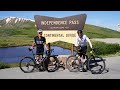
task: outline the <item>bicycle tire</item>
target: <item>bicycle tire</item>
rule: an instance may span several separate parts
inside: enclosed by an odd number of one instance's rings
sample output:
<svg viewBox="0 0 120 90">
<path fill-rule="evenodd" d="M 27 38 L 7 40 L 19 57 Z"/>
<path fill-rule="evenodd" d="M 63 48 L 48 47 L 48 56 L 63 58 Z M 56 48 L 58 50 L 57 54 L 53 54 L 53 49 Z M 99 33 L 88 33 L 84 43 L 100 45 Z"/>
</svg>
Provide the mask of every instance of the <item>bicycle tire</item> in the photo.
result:
<svg viewBox="0 0 120 90">
<path fill-rule="evenodd" d="M 72 63 L 70 62 L 70 58 L 73 58 L 72 60 L 74 60 L 75 61 L 77 58 L 75 55 L 72 55 L 70 56 L 66 59 L 66 67 L 71 72 L 81 71 L 79 70 L 80 69 L 80 64 L 79 65 L 74 65 L 72 64 L 73 62 Z M 70 62 L 70 63 L 69 62 Z M 71 63 L 71 64 L 70 64 Z"/>
<path fill-rule="evenodd" d="M 58 70 L 59 65 L 59 61 L 57 57 L 53 56 L 48 57 L 44 58 L 43 63 L 43 65 L 44 69 L 48 71 L 49 72 L 56 72 L 54 71 Z M 49 65 L 52 63 L 53 63 L 50 59 L 51 58 L 55 59 L 53 60 L 54 62 L 53 66 L 52 64 L 51 67 L 52 67 L 54 68 L 50 69 L 49 70 L 50 66 Z"/>
<path fill-rule="evenodd" d="M 19 65 L 20 69 L 25 73 L 28 73 L 33 72 L 33 71 L 35 67 L 33 66 L 35 66 L 35 62 L 33 58 L 31 57 L 25 57 L 21 59 Z M 25 68 L 23 67 L 25 63 L 27 64 L 25 65 L 27 69 L 28 68 L 30 67 L 28 66 L 32 66 L 31 70 L 26 69 L 28 70 L 23 69 Z M 25 61 L 26 61 L 26 62 L 25 62 Z M 22 66 L 22 65 L 23 65 L 23 66 Z"/>
<path fill-rule="evenodd" d="M 92 56 L 88 61 L 88 68 L 91 72 L 93 74 L 100 74 L 104 71 L 106 66 L 105 61 L 102 57 L 96 56 Z M 99 67 L 100 66 L 101 68 L 97 70 L 98 69 L 94 70 L 91 69 L 95 67 L 93 66 L 97 67 L 98 66 Z M 96 62 L 102 62 L 103 65 L 96 64 L 98 63 Z M 96 65 L 93 65 L 94 64 Z"/>
</svg>

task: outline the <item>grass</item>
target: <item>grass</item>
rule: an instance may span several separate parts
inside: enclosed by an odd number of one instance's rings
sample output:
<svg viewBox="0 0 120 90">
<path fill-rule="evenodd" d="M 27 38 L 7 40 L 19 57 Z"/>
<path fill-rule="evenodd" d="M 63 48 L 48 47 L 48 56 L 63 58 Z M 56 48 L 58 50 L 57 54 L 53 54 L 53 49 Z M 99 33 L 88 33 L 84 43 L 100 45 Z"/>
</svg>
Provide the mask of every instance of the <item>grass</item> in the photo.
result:
<svg viewBox="0 0 120 90">
<path fill-rule="evenodd" d="M 35 28 L 31 27 L 29 28 L 20 28 L 8 29 L 4 29 L 0 30 L 0 47 L 5 47 L 18 46 L 22 46 L 31 45 L 34 37 L 35 36 L 37 35 L 37 31 L 36 33 Z"/>
<path fill-rule="evenodd" d="M 120 38 L 120 32 L 118 32 L 118 31 L 107 28 L 105 28 L 97 26 L 86 24 L 83 31 L 89 38 Z"/>
<path fill-rule="evenodd" d="M 11 63 L 9 64 L 11 68 L 14 67 L 19 67 L 19 63 Z"/>
<path fill-rule="evenodd" d="M 19 35 L 17 36 L 5 37 L 1 37 L 0 40 L 0 47 L 7 47 L 10 46 L 8 47 L 15 46 L 20 46 L 31 45 L 32 44 L 33 38 L 31 38 L 25 35 Z"/>
<path fill-rule="evenodd" d="M 113 54 L 114 55 L 120 51 L 120 45 L 118 44 L 110 44 L 103 42 L 95 41 L 93 42 L 92 40 L 93 47 L 98 48 L 98 51 L 95 52 L 96 55 L 100 55 L 105 56 Z M 90 47 L 88 49 L 90 52 Z"/>
<path fill-rule="evenodd" d="M 96 41 L 92 41 L 93 47 L 94 48 L 98 48 L 98 51 L 94 53 L 97 55 L 102 55 L 103 56 L 111 54 L 115 54 L 120 51 L 120 45 L 118 44 L 110 44 L 102 42 Z M 51 45 L 56 46 L 57 46 L 67 49 L 71 50 L 72 44 L 60 41 L 55 42 L 51 43 Z M 88 43 L 87 42 L 88 48 L 88 52 L 90 51 L 90 47 Z M 88 53 L 88 54 L 89 54 L 90 53 Z"/>
<path fill-rule="evenodd" d="M 36 28 L 35 29 L 33 22 L 32 25 L 28 27 L 16 27 L 7 29 L 5 28 L 1 28 L 0 31 L 0 47 L 7 47 L 16 46 L 20 46 L 31 45 L 32 42 L 34 37 L 35 36 L 37 35 Z M 89 38 L 120 38 L 120 32 L 117 32 L 117 31 L 106 28 L 95 26 L 94 25 L 90 25 L 86 24 L 83 31 L 85 35 L 86 34 Z M 66 47 L 71 47 L 69 43 L 68 46 L 63 42 L 63 43 L 66 49 Z M 54 42 L 53 44 L 55 44 Z"/>
<path fill-rule="evenodd" d="M 61 41 L 57 41 L 50 44 L 53 46 L 57 46 L 61 47 L 65 49 L 71 49 L 72 45 L 73 44 Z"/>
<path fill-rule="evenodd" d="M 19 63 L 10 63 L 0 62 L 0 69 L 11 68 L 15 67 L 19 67 Z"/>
<path fill-rule="evenodd" d="M 27 27 L 20 27 L 8 28 L 10 29 L 6 28 L 0 28 L 0 47 L 5 47 L 20 46 L 24 46 L 31 45 L 34 37 L 35 36 L 37 35 L 36 28 L 34 27 L 34 23 L 31 23 L 31 25 L 27 25 Z M 91 25 L 86 24 L 83 31 L 88 37 L 92 39 L 93 38 L 120 38 L 120 32 L 118 32 L 114 30 L 110 29 L 97 26 Z M 98 47 L 99 49 L 99 51 L 94 53 L 97 55 L 107 56 L 110 55 L 120 55 L 120 46 L 117 44 L 108 44 L 101 42 L 91 42 L 93 43 L 93 47 Z M 63 48 L 70 49 L 71 49 L 72 45 L 71 43 L 61 42 L 63 41 L 57 41 L 59 42 L 54 42 L 50 44 L 54 46 L 59 46 Z M 5 68 L 14 67 L 18 66 L 18 63 L 10 64 L 9 65 L 5 63 L 0 62 L 0 68 Z M 88 47 L 88 51 L 90 51 L 90 47 Z"/>
<path fill-rule="evenodd" d="M 0 62 L 0 69 L 10 68 L 10 65 L 8 63 Z"/>
</svg>

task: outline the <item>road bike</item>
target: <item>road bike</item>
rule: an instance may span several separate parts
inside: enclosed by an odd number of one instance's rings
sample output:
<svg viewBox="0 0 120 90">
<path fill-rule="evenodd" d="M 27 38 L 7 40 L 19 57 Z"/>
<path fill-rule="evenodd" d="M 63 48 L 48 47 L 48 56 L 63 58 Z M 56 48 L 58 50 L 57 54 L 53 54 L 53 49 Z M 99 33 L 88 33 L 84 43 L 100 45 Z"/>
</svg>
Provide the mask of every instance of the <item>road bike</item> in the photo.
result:
<svg viewBox="0 0 120 90">
<path fill-rule="evenodd" d="M 41 59 L 39 64 L 37 64 L 35 58 L 37 57 L 35 55 L 37 54 L 34 54 L 33 49 L 28 48 L 28 50 L 32 52 L 32 56 L 24 56 L 20 61 L 19 66 L 21 70 L 25 73 L 29 73 L 34 71 L 35 69 L 35 68 L 39 70 L 39 71 L 43 71 L 47 70 L 49 72 L 53 72 L 57 70 L 58 70 L 59 66 L 59 61 L 57 57 L 59 55 L 51 55 L 51 53 L 55 50 L 53 49 L 47 50 L 44 52 L 45 56 L 44 57 L 44 54 L 42 58 L 39 59 Z"/>
<path fill-rule="evenodd" d="M 99 48 L 93 48 L 92 50 L 91 48 L 90 55 L 89 57 L 87 54 L 82 54 L 85 55 L 85 61 L 83 64 L 81 61 L 80 55 L 78 54 L 79 52 L 74 55 L 69 56 L 66 61 L 66 65 L 67 69 L 71 72 L 76 71 L 81 71 L 81 68 L 83 72 L 88 70 L 91 71 L 92 74 L 100 74 L 105 70 L 106 66 L 105 59 L 101 58 L 103 57 L 97 56 L 93 53 Z"/>
</svg>

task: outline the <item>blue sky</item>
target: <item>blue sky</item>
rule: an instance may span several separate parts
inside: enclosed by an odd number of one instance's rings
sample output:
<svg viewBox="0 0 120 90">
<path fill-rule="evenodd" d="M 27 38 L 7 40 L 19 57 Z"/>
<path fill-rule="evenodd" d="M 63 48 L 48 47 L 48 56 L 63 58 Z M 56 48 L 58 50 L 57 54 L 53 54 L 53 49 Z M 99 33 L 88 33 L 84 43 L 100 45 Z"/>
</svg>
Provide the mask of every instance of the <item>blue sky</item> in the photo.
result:
<svg viewBox="0 0 120 90">
<path fill-rule="evenodd" d="M 105 27 L 115 30 L 117 30 L 117 25 L 120 24 L 120 11 L 0 11 L 0 19 L 2 19 L 6 17 L 12 16 L 14 17 L 25 18 L 34 20 L 34 15 L 42 15 L 54 17 L 60 17 L 58 18 L 69 16 L 80 14 L 85 14 L 83 13 L 87 14 L 86 24 L 89 24 L 98 26 Z"/>
</svg>

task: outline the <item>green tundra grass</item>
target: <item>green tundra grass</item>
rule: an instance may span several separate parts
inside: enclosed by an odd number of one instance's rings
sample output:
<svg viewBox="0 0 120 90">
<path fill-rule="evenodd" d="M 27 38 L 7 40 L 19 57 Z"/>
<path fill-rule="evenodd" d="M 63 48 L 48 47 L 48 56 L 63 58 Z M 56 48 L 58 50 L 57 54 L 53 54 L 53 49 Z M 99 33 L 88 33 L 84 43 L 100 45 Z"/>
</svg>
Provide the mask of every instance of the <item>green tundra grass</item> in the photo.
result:
<svg viewBox="0 0 120 90">
<path fill-rule="evenodd" d="M 5 47 L 14 46 L 18 46 L 31 45 L 32 41 L 33 41 L 33 37 L 37 35 L 36 28 L 34 26 L 34 24 L 29 27 L 19 28 L 15 27 L 17 28 L 7 29 L 0 29 L 0 47 Z M 106 28 L 96 26 L 90 25 L 85 25 L 84 30 L 83 29 L 84 34 L 85 34 L 90 38 L 120 38 L 120 32 L 117 32 L 117 31 Z"/>
</svg>

